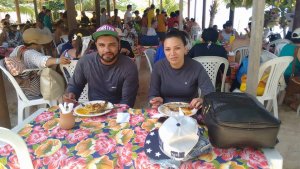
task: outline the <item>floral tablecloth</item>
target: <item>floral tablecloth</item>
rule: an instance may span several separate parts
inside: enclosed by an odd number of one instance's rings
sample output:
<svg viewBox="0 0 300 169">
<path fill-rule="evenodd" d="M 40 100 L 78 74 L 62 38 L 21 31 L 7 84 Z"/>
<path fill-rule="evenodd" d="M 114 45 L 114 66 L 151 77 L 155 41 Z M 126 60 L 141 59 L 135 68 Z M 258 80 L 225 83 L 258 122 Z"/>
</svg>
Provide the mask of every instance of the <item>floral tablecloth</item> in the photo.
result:
<svg viewBox="0 0 300 169">
<path fill-rule="evenodd" d="M 153 109 L 127 109 L 127 107 L 123 107 L 104 116 L 96 117 L 76 117 L 75 127 L 71 130 L 64 130 L 59 127 L 59 108 L 53 107 L 37 116 L 32 122 L 28 124 L 18 133 L 26 141 L 35 168 L 51 169 L 62 168 L 103 168 L 107 169 L 114 168 L 135 168 L 139 169 L 146 168 L 161 168 L 156 164 L 151 164 L 143 149 L 144 142 L 147 135 L 151 130 L 160 126 L 156 119 L 150 118 L 158 112 Z M 241 149 L 222 149 L 214 148 L 211 153 L 202 155 L 192 161 L 187 161 L 180 166 L 181 169 L 202 168 L 243 169 L 252 168 L 256 169 L 263 168 L 268 168 L 268 163 L 262 151 L 249 148 Z M 19 166 L 16 155 L 11 146 L 7 145 L 0 148 L 0 168 L 19 168 Z M 120 124 L 116 123 L 116 118 L 117 112 L 129 112 L 131 116 L 129 123 L 124 123 Z"/>
</svg>

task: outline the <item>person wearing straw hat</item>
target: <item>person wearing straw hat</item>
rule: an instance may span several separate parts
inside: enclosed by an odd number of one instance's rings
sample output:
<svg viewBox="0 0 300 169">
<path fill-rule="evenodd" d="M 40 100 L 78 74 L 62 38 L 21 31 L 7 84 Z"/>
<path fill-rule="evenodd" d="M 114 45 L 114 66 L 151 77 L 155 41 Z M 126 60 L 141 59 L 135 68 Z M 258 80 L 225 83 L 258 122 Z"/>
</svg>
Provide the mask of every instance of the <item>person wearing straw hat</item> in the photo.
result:
<svg viewBox="0 0 300 169">
<path fill-rule="evenodd" d="M 122 104 L 126 104 L 131 107 L 134 105 L 138 89 L 138 83 L 139 85 L 137 67 L 131 59 L 119 53 L 120 49 L 120 40 L 116 29 L 110 25 L 104 25 L 96 29 L 98 30 L 91 35 L 97 48 L 97 52 L 92 53 L 85 56 L 78 61 L 74 74 L 68 85 L 66 93 L 64 96 L 64 101 L 76 103 L 86 84 L 88 84 L 88 97 L 90 101 L 95 100 L 103 100 L 108 101 L 114 104 L 118 103 Z"/>
<path fill-rule="evenodd" d="M 41 69 L 55 65 L 60 64 L 69 64 L 70 60 L 64 57 L 60 58 L 54 58 L 50 56 L 47 56 L 41 52 L 43 45 L 48 44 L 53 40 L 52 36 L 45 34 L 37 28 L 30 28 L 24 31 L 23 36 L 24 45 L 17 46 L 12 52 L 9 57 L 5 58 L 6 68 L 11 72 L 13 76 L 20 76 L 25 77 L 23 72 L 17 72 L 13 70 L 8 69 L 14 69 L 14 65 L 15 61 L 12 60 L 19 60 L 24 65 L 24 69 L 37 69 L 35 68 Z M 22 86 L 22 84 L 20 81 L 20 86 L 24 92 L 28 96 L 37 96 L 41 95 L 39 85 L 39 79 L 38 75 L 35 81 L 33 81 L 31 76 L 25 76 L 30 78 L 31 87 L 29 90 L 28 86 Z M 20 66 L 15 64 L 15 67 L 20 67 Z M 32 84 L 35 83 L 35 85 Z"/>
</svg>

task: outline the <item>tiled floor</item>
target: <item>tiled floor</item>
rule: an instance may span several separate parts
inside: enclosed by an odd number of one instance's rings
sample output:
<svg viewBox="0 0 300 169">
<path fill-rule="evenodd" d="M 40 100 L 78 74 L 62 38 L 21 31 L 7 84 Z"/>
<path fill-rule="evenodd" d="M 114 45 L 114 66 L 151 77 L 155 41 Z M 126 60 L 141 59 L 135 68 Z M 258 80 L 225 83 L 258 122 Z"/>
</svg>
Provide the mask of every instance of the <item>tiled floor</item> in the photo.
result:
<svg viewBox="0 0 300 169">
<path fill-rule="evenodd" d="M 296 112 L 287 107 L 283 105 L 284 106 L 279 106 L 279 116 L 282 123 L 279 133 L 279 141 L 280 141 L 276 147 L 276 149 L 280 152 L 284 159 L 283 164 L 284 162 L 284 169 L 300 169 L 300 159 L 299 161 L 300 153 L 300 117 L 296 115 Z M 135 106 L 137 108 L 144 107 L 148 107 L 147 97 L 148 93 L 150 77 L 149 69 L 145 58 L 142 58 L 141 63 L 139 78 L 140 83 L 139 84 L 139 90 Z M 16 116 L 17 108 L 17 100 L 16 95 L 11 85 L 7 82 L 5 83 L 8 102 L 9 109 L 11 120 L 12 125 L 16 125 L 17 121 L 17 114 Z"/>
</svg>

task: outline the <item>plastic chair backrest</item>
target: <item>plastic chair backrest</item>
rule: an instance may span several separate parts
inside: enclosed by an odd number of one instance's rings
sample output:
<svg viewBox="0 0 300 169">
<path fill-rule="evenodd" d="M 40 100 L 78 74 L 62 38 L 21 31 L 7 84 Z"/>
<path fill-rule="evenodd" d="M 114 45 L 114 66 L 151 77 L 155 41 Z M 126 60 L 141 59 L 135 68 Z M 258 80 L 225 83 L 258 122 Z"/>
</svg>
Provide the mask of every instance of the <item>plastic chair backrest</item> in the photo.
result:
<svg viewBox="0 0 300 169">
<path fill-rule="evenodd" d="M 60 64 L 60 68 L 63 73 L 65 79 L 68 84 L 70 78 L 73 76 L 78 60 L 71 60 L 71 63 L 69 64 L 64 64 L 66 65 Z M 80 101 L 78 102 L 84 102 L 88 101 L 88 86 L 87 83 L 83 90 L 78 100 Z"/>
<path fill-rule="evenodd" d="M 225 83 L 227 71 L 228 71 L 229 64 L 228 60 L 222 57 L 216 56 L 197 56 L 199 57 L 194 57 L 193 59 L 201 63 L 203 67 L 204 67 L 210 78 L 214 86 L 215 86 L 217 74 L 218 74 L 218 71 L 221 65 L 224 64 L 224 70 L 222 78 L 221 92 L 225 91 L 224 90 Z"/>
<path fill-rule="evenodd" d="M 56 48 L 56 49 L 59 57 L 62 53 L 60 53 L 65 51 L 61 51 L 64 44 L 65 44 L 67 43 L 63 43 L 59 44 Z"/>
<path fill-rule="evenodd" d="M 154 59 L 156 52 L 156 50 L 152 49 L 146 49 L 144 52 L 147 60 L 150 71 L 151 72 L 152 72 L 154 64 Z"/>
<path fill-rule="evenodd" d="M 22 101 L 26 102 L 30 101 L 29 100 L 26 96 L 21 88 L 15 79 L 8 71 L 4 65 L 4 59 L 3 59 L 1 60 L 0 61 L 0 68 L 5 75 L 12 84 L 14 87 L 18 96 Z"/>
<path fill-rule="evenodd" d="M 263 95 L 260 97 L 270 97 L 277 94 L 277 90 L 279 82 L 281 76 L 293 59 L 294 58 L 289 56 L 286 56 L 282 57 L 278 57 L 270 60 L 266 62 L 261 65 L 259 70 L 258 79 L 261 79 L 265 71 L 268 70 L 269 74 L 269 76 L 265 86 L 265 89 Z"/>
<path fill-rule="evenodd" d="M 69 41 L 68 39 L 68 35 L 64 35 L 60 36 L 60 39 L 62 43 L 65 43 Z"/>
<path fill-rule="evenodd" d="M 20 136 L 6 128 L 0 127 L 0 141 L 10 144 L 12 146 L 16 153 L 20 167 L 22 169 L 33 169 L 33 166 L 27 146 L 23 139 Z"/>
<path fill-rule="evenodd" d="M 237 57 L 238 53 L 240 57 L 239 58 L 238 62 L 240 65 L 244 57 L 248 56 L 249 54 L 249 47 L 247 46 L 242 46 L 238 48 L 237 48 L 234 50 L 232 51 L 235 53 L 235 57 Z"/>
<path fill-rule="evenodd" d="M 263 63 L 270 60 L 279 57 L 274 54 L 266 50 L 263 50 L 261 54 L 261 59 L 262 63 Z"/>
<path fill-rule="evenodd" d="M 83 56 L 88 48 L 89 47 L 90 39 L 91 41 L 91 36 L 84 36 L 86 37 L 82 37 L 82 47 L 81 56 Z"/>
<path fill-rule="evenodd" d="M 269 51 L 271 46 L 274 45 L 275 45 L 275 49 L 277 45 L 282 44 L 286 44 L 291 43 L 291 41 L 287 39 L 279 39 L 274 41 L 273 41 L 268 44 L 266 50 Z"/>
</svg>

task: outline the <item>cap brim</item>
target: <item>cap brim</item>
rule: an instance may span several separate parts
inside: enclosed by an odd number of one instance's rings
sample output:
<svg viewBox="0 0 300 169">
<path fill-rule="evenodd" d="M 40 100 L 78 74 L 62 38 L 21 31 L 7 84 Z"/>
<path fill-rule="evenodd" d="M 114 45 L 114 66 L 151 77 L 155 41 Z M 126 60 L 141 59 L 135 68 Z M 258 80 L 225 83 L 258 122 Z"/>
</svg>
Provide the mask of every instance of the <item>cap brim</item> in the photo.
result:
<svg viewBox="0 0 300 169">
<path fill-rule="evenodd" d="M 154 129 L 156 130 L 151 131 L 147 136 L 145 140 L 144 147 L 145 154 L 150 158 L 154 160 L 162 160 L 171 159 L 171 158 L 164 154 L 164 152 L 160 149 L 159 144 L 159 138 L 158 129 Z"/>
<path fill-rule="evenodd" d="M 119 38 L 118 35 L 118 33 L 117 32 L 109 31 L 98 31 L 100 32 L 96 32 L 92 34 L 93 41 L 94 39 L 95 41 L 98 37 L 106 35 L 109 36 L 113 36 L 117 38 Z"/>
</svg>

